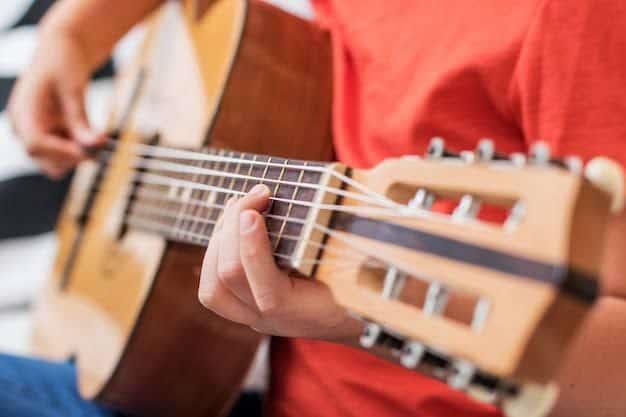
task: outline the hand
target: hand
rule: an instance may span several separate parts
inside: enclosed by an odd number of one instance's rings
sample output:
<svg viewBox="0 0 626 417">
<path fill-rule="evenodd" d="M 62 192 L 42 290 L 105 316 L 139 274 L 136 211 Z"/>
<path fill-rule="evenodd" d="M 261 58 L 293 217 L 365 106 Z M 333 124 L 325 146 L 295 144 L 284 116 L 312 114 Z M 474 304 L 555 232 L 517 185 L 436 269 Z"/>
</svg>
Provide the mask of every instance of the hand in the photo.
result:
<svg viewBox="0 0 626 417">
<path fill-rule="evenodd" d="M 244 197 L 228 201 L 222 217 L 215 229 L 204 259 L 199 289 L 199 300 L 206 307 L 222 317 L 248 326 L 262 333 L 279 336 L 316 338 L 348 342 L 357 338 L 362 329 L 362 324 L 347 314 L 343 308 L 336 304 L 329 289 L 322 283 L 314 280 L 292 277 L 277 268 L 272 255 L 272 248 L 261 212 L 268 207 L 270 191 L 265 185 L 257 185 Z"/>
<path fill-rule="evenodd" d="M 8 108 L 9 116 L 16 134 L 22 138 L 29 154 L 35 159 L 46 174 L 53 178 L 60 178 L 79 162 L 88 157 L 85 148 L 95 147 L 104 142 L 104 134 L 96 132 L 89 127 L 84 105 L 84 97 L 85 89 L 93 69 L 87 62 L 79 47 L 67 37 L 51 35 L 44 40 L 37 50 L 32 64 L 18 81 L 10 98 Z"/>
</svg>

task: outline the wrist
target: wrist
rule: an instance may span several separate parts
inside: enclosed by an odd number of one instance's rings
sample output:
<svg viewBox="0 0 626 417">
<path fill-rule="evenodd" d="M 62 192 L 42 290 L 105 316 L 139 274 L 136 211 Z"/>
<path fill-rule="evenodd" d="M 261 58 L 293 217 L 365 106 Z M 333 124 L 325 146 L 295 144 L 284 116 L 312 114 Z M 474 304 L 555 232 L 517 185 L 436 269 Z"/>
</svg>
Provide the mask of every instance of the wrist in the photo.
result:
<svg viewBox="0 0 626 417">
<path fill-rule="evenodd" d="M 328 341 L 355 347 L 359 345 L 359 339 L 365 327 L 365 322 L 357 318 L 353 315 L 345 311 L 344 319 L 333 329 L 333 336 L 327 339 Z"/>
<path fill-rule="evenodd" d="M 75 27 L 69 22 L 65 22 L 60 19 L 56 19 L 53 13 L 44 17 L 39 29 L 39 41 L 36 56 L 45 54 L 45 50 L 57 50 L 62 49 L 69 52 L 81 62 L 89 73 L 95 71 L 106 60 L 110 53 L 110 48 L 105 45 L 93 45 L 89 44 L 81 33 L 80 29 Z M 39 55 L 39 51 L 44 52 Z"/>
</svg>

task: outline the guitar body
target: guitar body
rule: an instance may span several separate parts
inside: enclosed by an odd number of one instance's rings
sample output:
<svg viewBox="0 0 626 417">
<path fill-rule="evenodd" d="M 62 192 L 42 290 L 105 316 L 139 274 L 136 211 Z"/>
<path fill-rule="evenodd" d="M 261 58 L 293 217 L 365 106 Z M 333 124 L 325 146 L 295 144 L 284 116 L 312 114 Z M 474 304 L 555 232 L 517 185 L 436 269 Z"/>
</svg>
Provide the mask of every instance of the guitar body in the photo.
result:
<svg viewBox="0 0 626 417">
<path fill-rule="evenodd" d="M 104 170 L 98 171 L 94 162 L 80 166 L 58 225 L 59 249 L 49 287 L 38 305 L 34 344 L 37 354 L 56 360 L 76 357 L 81 394 L 131 414 L 159 416 L 210 416 L 226 414 L 237 395 L 261 338 L 253 331 L 209 313 L 197 301 L 197 287 L 204 250 L 200 247 L 167 241 L 162 237 L 121 226 L 131 174 L 129 156 L 117 151 Z M 314 26 L 258 1 L 225 0 L 214 2 L 170 2 L 150 18 L 144 45 L 132 66 L 120 77 L 110 124 L 119 134 L 118 146 L 129 146 L 158 132 L 160 144 L 180 148 L 199 149 L 205 145 L 290 158 L 330 160 L 332 155 L 330 120 L 331 90 L 330 54 L 327 36 Z"/>
</svg>

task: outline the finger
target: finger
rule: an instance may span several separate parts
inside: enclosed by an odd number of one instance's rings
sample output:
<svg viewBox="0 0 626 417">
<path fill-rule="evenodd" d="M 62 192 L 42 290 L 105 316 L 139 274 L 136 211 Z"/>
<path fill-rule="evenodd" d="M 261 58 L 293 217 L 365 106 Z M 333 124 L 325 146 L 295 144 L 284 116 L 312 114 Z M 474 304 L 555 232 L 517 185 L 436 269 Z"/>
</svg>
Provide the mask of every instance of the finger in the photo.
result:
<svg viewBox="0 0 626 417">
<path fill-rule="evenodd" d="M 65 177 L 72 168 L 72 166 L 68 164 L 59 163 L 47 160 L 41 159 L 35 159 L 36 163 L 44 174 L 51 179 L 55 180 L 59 180 Z"/>
<path fill-rule="evenodd" d="M 256 303 L 253 295 L 251 291 L 241 262 L 239 236 L 239 218 L 242 210 L 251 209 L 256 209 L 261 210 L 266 208 L 269 195 L 269 189 L 264 185 L 257 185 L 250 190 L 249 194 L 228 205 L 225 211 L 222 229 L 220 236 L 219 254 L 218 261 L 218 275 L 223 284 L 229 288 L 235 295 L 248 305 L 256 307 Z"/>
<path fill-rule="evenodd" d="M 35 139 L 30 139 L 26 147 L 28 152 L 33 158 L 40 159 L 44 159 L 71 164 L 76 164 L 87 157 L 80 145 L 66 140 L 58 136 L 51 134 L 41 133 L 36 135 Z"/>
<path fill-rule="evenodd" d="M 221 214 L 220 214 L 216 223 L 213 229 L 213 236 L 217 236 L 217 234 L 221 232 L 223 225 L 224 216 L 226 212 L 226 209 L 236 202 L 237 201 L 237 197 L 230 197 L 226 202 L 223 209 Z"/>
<path fill-rule="evenodd" d="M 277 309 L 288 294 L 291 287 L 291 279 L 279 271 L 274 260 L 269 239 L 262 216 L 254 210 L 246 210 L 240 214 L 240 251 L 241 261 L 257 306 L 261 313 L 271 313 Z"/>
<path fill-rule="evenodd" d="M 218 266 L 217 271 L 218 277 L 222 284 L 226 287 L 237 297 L 243 302 L 256 310 L 256 304 L 248 283 L 241 261 L 239 251 L 239 234 L 238 229 L 240 208 L 238 208 L 237 199 L 233 198 L 227 202 L 222 221 L 218 238 Z"/>
<path fill-rule="evenodd" d="M 97 132 L 90 128 L 85 107 L 85 98 L 84 93 L 85 89 L 83 85 L 64 88 L 61 92 L 61 103 L 64 113 L 65 121 L 73 139 L 85 147 L 90 148 L 96 147 L 103 143 L 106 139 L 103 132 Z"/>
<path fill-rule="evenodd" d="M 224 318 L 241 324 L 250 325 L 254 324 L 258 318 L 258 313 L 242 302 L 236 297 L 221 283 L 217 277 L 216 269 L 217 265 L 217 241 L 212 239 L 205 255 L 198 292 L 198 299 L 203 306 Z"/>
</svg>

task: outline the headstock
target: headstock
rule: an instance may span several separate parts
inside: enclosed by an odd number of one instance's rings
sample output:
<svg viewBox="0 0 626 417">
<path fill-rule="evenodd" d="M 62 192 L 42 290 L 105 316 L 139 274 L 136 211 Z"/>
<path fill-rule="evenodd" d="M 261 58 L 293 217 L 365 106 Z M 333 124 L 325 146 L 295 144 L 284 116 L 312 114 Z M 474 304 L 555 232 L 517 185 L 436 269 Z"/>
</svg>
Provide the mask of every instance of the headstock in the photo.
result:
<svg viewBox="0 0 626 417">
<path fill-rule="evenodd" d="M 502 156 L 488 139 L 480 142 L 475 151 L 456 153 L 447 150 L 442 139 L 434 139 L 424 158 L 412 156 L 388 160 L 369 171 L 354 171 L 347 191 L 363 192 L 363 187 L 381 197 L 379 207 L 345 197 L 332 218 L 316 276 L 328 284 L 339 302 L 371 323 L 362 338 L 364 347 L 387 346 L 406 367 L 421 369 L 478 398 L 498 404 L 511 416 L 545 415 L 557 395 L 552 383 L 561 355 L 598 293 L 598 276 L 606 221 L 612 208 L 618 210 L 623 199 L 621 168 L 607 160 L 597 159 L 585 166 L 579 158 L 553 159 L 546 145 L 536 144 L 529 155 Z M 436 210 L 444 205 L 450 208 L 445 214 Z"/>
</svg>

